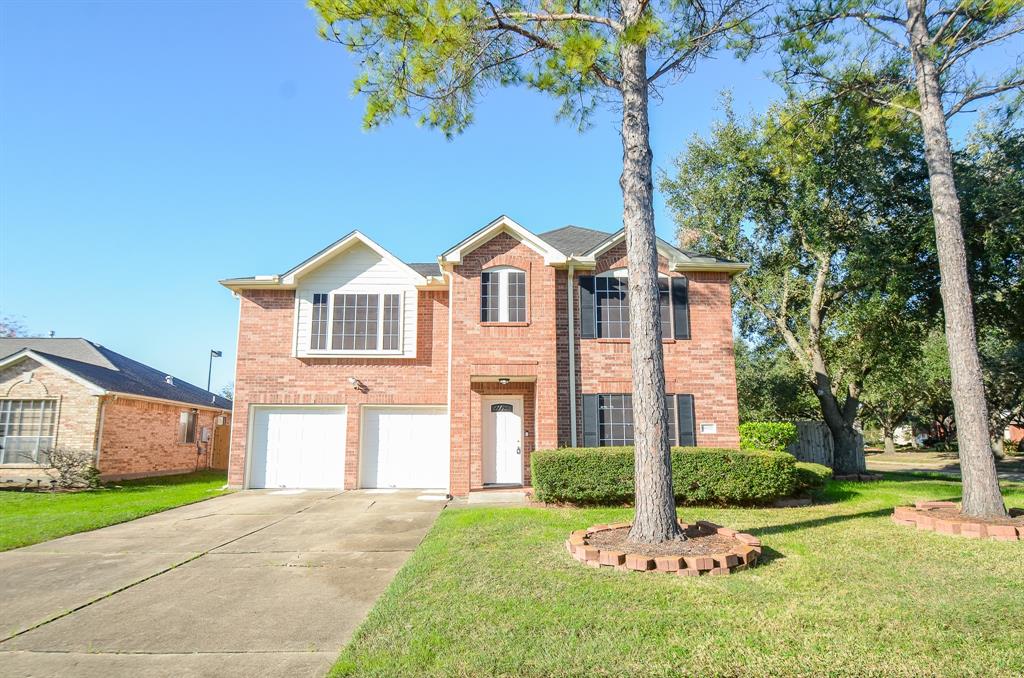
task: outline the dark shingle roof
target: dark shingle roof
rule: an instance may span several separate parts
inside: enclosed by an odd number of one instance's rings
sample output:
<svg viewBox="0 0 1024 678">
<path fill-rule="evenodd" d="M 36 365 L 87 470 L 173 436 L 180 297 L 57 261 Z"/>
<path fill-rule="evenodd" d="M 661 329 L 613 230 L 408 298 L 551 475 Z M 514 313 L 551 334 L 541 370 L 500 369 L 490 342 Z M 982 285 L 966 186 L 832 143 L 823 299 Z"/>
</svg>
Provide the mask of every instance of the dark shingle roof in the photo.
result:
<svg viewBox="0 0 1024 678">
<path fill-rule="evenodd" d="M 175 377 L 169 385 L 166 380 L 168 373 L 153 368 L 85 339 L 75 338 L 0 338 L 0 360 L 28 348 L 67 370 L 103 389 L 116 392 L 169 400 L 190 404 L 217 407 L 230 410 L 232 406 L 231 401 Z"/>
<path fill-rule="evenodd" d="M 418 273 L 426 277 L 429 276 L 436 276 L 440 275 L 440 269 L 437 262 L 428 262 L 424 263 L 407 263 L 408 266 Z"/>
<path fill-rule="evenodd" d="M 593 249 L 613 235 L 613 233 L 571 225 L 543 233 L 538 234 L 540 238 L 567 256 L 584 254 Z"/>
</svg>

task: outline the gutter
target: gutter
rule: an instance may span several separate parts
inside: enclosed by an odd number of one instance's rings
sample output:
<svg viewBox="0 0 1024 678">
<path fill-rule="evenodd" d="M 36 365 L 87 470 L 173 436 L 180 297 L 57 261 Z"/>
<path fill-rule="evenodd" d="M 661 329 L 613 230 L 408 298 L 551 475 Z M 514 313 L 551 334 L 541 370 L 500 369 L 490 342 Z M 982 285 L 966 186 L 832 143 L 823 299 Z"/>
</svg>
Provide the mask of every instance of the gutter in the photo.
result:
<svg viewBox="0 0 1024 678">
<path fill-rule="evenodd" d="M 175 400 L 139 395 L 130 393 L 111 391 L 107 391 L 106 395 L 113 396 L 115 400 L 119 398 L 139 400 L 171 405 L 179 407 L 195 408 L 197 409 L 222 413 L 229 413 L 233 410 L 214 406 L 191 403 Z"/>
</svg>

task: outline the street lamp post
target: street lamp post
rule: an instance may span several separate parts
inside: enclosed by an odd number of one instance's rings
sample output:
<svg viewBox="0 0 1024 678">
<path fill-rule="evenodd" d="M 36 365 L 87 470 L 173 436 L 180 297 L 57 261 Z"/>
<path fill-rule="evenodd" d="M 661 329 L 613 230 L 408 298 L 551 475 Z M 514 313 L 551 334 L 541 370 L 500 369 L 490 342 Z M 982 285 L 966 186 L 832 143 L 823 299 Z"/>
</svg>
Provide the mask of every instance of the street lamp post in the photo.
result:
<svg viewBox="0 0 1024 678">
<path fill-rule="evenodd" d="M 222 351 L 216 350 L 210 350 L 209 363 L 208 374 L 207 391 L 209 391 L 211 386 L 212 368 L 212 362 L 213 358 L 218 357 L 216 358 L 222 357 Z"/>
</svg>

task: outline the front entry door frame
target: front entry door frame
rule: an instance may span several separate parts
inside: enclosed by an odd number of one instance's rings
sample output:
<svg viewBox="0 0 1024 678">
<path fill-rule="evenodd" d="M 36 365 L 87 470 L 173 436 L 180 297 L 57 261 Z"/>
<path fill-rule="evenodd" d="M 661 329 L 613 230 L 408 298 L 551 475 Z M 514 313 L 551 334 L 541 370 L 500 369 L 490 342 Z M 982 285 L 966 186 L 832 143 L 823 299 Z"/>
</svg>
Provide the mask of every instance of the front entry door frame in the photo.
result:
<svg viewBox="0 0 1024 678">
<path fill-rule="evenodd" d="M 523 450 L 524 428 L 523 416 L 524 408 L 524 397 L 520 394 L 506 396 L 486 396 L 481 399 L 482 409 L 481 443 L 483 462 L 483 481 L 485 485 L 522 485 L 524 478 L 524 457 Z M 493 412 L 492 406 L 505 404 L 513 406 L 511 412 L 505 411 Z"/>
</svg>

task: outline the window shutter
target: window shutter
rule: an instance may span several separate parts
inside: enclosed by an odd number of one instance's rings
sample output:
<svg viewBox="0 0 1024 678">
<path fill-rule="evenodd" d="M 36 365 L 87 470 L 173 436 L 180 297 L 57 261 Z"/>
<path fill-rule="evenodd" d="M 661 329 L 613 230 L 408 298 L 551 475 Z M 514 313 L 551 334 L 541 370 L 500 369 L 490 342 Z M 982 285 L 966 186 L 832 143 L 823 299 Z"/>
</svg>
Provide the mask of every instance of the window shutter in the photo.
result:
<svg viewBox="0 0 1024 678">
<path fill-rule="evenodd" d="M 488 310 L 490 308 L 489 289 L 490 274 L 486 272 L 481 273 L 480 320 L 482 322 L 486 322 L 490 320 Z"/>
<path fill-rule="evenodd" d="M 595 289 L 595 281 L 594 276 L 579 276 L 580 300 L 580 312 L 581 338 L 596 338 Z"/>
<path fill-rule="evenodd" d="M 585 447 L 598 447 L 600 444 L 599 434 L 598 395 L 583 395 L 583 443 Z"/>
<path fill-rule="evenodd" d="M 696 445 L 695 424 L 694 399 L 693 395 L 685 394 L 676 395 L 677 415 L 679 446 L 691 447 Z"/>
<path fill-rule="evenodd" d="M 674 339 L 690 339 L 690 325 L 688 299 L 688 280 L 684 277 L 672 277 L 671 293 L 674 315 Z"/>
</svg>

